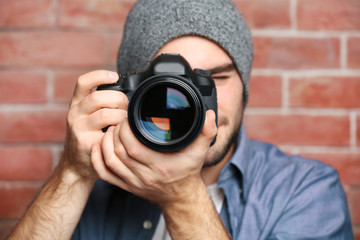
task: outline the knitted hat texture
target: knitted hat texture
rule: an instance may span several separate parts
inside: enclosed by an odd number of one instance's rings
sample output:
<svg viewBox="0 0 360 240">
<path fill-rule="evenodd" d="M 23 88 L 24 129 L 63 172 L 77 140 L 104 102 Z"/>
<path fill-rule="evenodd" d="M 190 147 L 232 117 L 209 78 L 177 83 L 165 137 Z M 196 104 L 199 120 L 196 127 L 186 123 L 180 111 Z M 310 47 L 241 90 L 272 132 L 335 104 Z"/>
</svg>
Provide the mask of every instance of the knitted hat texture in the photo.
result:
<svg viewBox="0 0 360 240">
<path fill-rule="evenodd" d="M 244 106 L 248 100 L 250 75 L 253 59 L 253 49 L 251 33 L 243 17 L 231 0 L 138 0 L 130 11 L 125 25 L 122 42 L 119 49 L 117 67 L 119 73 L 132 72 L 142 72 L 148 67 L 151 61 L 162 46 L 171 40 L 178 37 L 188 35 L 195 35 L 204 37 L 213 41 L 223 48 L 232 59 L 241 78 L 244 88 Z"/>
</svg>

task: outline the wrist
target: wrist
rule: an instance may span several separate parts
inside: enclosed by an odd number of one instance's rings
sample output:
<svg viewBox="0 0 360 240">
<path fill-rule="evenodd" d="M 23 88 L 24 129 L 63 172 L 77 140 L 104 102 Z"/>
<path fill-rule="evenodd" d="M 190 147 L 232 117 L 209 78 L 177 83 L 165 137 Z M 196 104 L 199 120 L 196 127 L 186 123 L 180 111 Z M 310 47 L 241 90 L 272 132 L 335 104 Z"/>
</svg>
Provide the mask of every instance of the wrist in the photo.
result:
<svg viewBox="0 0 360 240">
<path fill-rule="evenodd" d="M 182 183 L 180 185 L 176 190 L 171 192 L 171 197 L 165 201 L 160 203 L 159 206 L 163 212 L 169 211 L 170 212 L 176 210 L 186 209 L 190 209 L 189 206 L 193 206 L 196 202 L 203 198 L 202 196 L 208 197 L 206 186 L 200 176 L 192 176 L 187 179 Z"/>
<path fill-rule="evenodd" d="M 79 175 L 77 171 L 74 171 L 68 163 L 62 159 L 58 166 L 39 194 L 35 199 L 14 231 L 12 236 L 17 239 L 50 239 L 56 236 L 60 239 L 69 239 L 74 230 L 88 199 L 96 179 L 92 178 L 87 178 Z"/>
<path fill-rule="evenodd" d="M 69 155 L 66 151 L 62 154 L 60 162 L 57 168 L 58 171 L 64 174 L 70 180 L 72 180 L 91 181 L 95 182 L 98 178 L 97 174 L 93 168 L 90 162 L 86 163 L 79 161 L 73 156 L 71 155 L 77 155 L 75 154 Z"/>
<path fill-rule="evenodd" d="M 206 186 L 201 178 L 200 180 L 192 181 L 191 185 L 191 194 L 183 195 L 176 200 L 167 202 L 161 206 L 161 209 L 165 219 L 167 227 L 172 238 L 173 239 L 230 239 L 230 237 L 226 230 L 218 213 L 207 191 Z"/>
<path fill-rule="evenodd" d="M 54 177 L 66 185 L 71 186 L 75 184 L 79 184 L 84 185 L 84 187 L 88 186 L 88 187 L 92 188 L 94 184 L 97 179 L 97 175 L 95 174 L 84 174 L 84 171 L 80 171 L 74 166 L 70 163 L 62 159 L 59 164 L 54 173 Z"/>
</svg>

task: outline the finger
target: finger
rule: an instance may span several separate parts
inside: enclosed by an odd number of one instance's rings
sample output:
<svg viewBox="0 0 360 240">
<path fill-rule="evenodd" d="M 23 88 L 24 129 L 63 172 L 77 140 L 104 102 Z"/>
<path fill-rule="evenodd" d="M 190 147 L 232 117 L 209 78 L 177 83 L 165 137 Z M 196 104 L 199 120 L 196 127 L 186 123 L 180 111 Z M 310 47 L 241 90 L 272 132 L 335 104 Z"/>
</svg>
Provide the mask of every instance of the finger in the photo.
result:
<svg viewBox="0 0 360 240">
<path fill-rule="evenodd" d="M 164 164 L 166 159 L 157 152 L 149 148 L 144 145 L 135 137 L 130 128 L 128 121 L 125 119 L 122 123 L 116 126 L 114 132 L 114 142 L 115 150 L 116 154 L 122 161 L 132 172 L 135 178 L 132 185 L 134 190 L 144 189 L 144 187 L 154 184 L 163 172 L 160 171 L 160 174 L 156 174 L 159 166 L 159 162 L 162 162 L 164 166 Z M 122 142 L 123 139 L 127 142 L 126 145 Z"/>
<path fill-rule="evenodd" d="M 128 158 L 128 156 L 123 144 L 120 140 L 120 130 L 122 127 L 123 122 L 127 120 L 128 119 L 124 119 L 123 121 L 116 126 L 115 125 L 113 137 L 114 145 L 114 149 L 116 156 L 120 158 L 124 163 L 125 164 L 126 164 L 124 160 Z"/>
<path fill-rule="evenodd" d="M 87 114 L 88 114 L 92 113 L 102 108 L 115 108 L 127 110 L 129 101 L 126 95 L 123 93 L 119 91 L 103 90 L 105 91 L 95 91 L 90 94 L 84 98 L 82 99 L 84 100 L 79 103 L 79 109 L 82 113 Z"/>
<path fill-rule="evenodd" d="M 94 169 L 100 178 L 105 181 L 117 186 L 127 191 L 129 191 L 130 190 L 128 186 L 125 181 L 124 181 L 109 170 L 105 165 L 100 146 L 99 144 L 95 144 L 92 146 L 91 153 L 91 162 L 93 166 Z"/>
<path fill-rule="evenodd" d="M 216 118 L 215 114 L 213 110 L 209 110 L 206 112 L 206 116 L 203 128 L 201 132 L 197 138 L 186 150 L 190 150 L 190 152 L 192 148 L 197 148 L 199 147 L 205 150 L 209 148 L 212 141 L 216 135 L 217 133 L 217 128 L 215 120 Z"/>
<path fill-rule="evenodd" d="M 104 160 L 105 163 L 107 167 L 108 168 L 114 173 L 121 178 L 127 183 L 129 183 L 133 184 L 138 182 L 135 176 L 131 170 L 123 163 L 122 159 L 120 159 L 115 155 L 114 148 L 114 128 L 112 125 L 105 134 L 103 138 L 102 145 Z"/>
<path fill-rule="evenodd" d="M 72 101 L 72 104 L 76 104 L 82 100 L 85 97 L 91 93 L 94 88 L 100 85 L 105 84 L 110 84 L 115 83 L 118 79 L 118 74 L 114 72 L 105 70 L 97 70 L 85 74 L 79 77 L 76 83 Z"/>
<path fill-rule="evenodd" d="M 206 113 L 205 123 L 204 124 L 201 134 L 202 135 L 212 139 L 216 136 L 217 133 L 216 118 L 215 112 L 212 110 L 208 110 Z"/>
<path fill-rule="evenodd" d="M 119 109 L 113 109 L 103 108 L 89 115 L 86 121 L 87 126 L 91 129 L 96 130 L 100 130 L 106 127 L 111 126 L 115 126 L 119 124 L 121 122 L 127 117 L 127 111 L 126 111 Z"/>
<path fill-rule="evenodd" d="M 153 163 L 148 156 L 152 156 L 152 158 L 157 159 L 159 153 L 147 147 L 138 140 L 133 133 L 130 127 L 129 123 L 126 118 L 119 126 L 118 134 L 116 134 L 114 139 L 115 147 L 121 143 L 122 148 L 116 147 L 116 153 L 120 156 L 124 163 L 136 173 L 147 171 Z"/>
</svg>

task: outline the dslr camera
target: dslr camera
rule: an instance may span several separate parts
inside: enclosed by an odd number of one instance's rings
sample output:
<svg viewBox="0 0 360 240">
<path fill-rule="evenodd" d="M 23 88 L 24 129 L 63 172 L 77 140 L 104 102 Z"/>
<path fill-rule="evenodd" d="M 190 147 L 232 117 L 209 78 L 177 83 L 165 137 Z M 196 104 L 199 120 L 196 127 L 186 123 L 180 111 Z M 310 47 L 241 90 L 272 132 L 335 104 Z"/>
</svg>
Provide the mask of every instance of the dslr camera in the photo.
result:
<svg viewBox="0 0 360 240">
<path fill-rule="evenodd" d="M 183 57 L 178 54 L 161 54 L 151 62 L 150 66 L 146 71 L 139 73 L 131 73 L 119 74 L 119 79 L 116 84 L 100 85 L 96 90 L 112 90 L 121 91 L 125 93 L 129 99 L 128 114 L 128 118 L 129 124 L 135 136 L 145 145 L 155 150 L 162 152 L 170 152 L 179 150 L 187 146 L 195 140 L 202 130 L 204 123 L 206 110 L 210 109 L 215 111 L 217 122 L 217 97 L 215 84 L 211 76 L 211 72 L 206 70 L 198 69 L 192 70 L 189 64 Z M 216 141 L 214 137 L 212 144 Z"/>
</svg>

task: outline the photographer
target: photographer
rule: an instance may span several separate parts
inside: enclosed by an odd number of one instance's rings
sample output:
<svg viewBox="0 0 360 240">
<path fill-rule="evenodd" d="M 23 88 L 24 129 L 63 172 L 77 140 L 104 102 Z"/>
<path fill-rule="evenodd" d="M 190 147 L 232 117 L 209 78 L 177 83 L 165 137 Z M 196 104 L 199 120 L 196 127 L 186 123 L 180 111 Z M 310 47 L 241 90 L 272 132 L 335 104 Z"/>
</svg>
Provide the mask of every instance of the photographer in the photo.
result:
<svg viewBox="0 0 360 240">
<path fill-rule="evenodd" d="M 242 123 L 243 112 L 248 100 L 248 91 L 253 54 L 251 34 L 243 18 L 231 1 L 205 0 L 139 0 L 129 14 L 118 56 L 118 73 L 145 72 L 149 67 L 151 61 L 162 53 L 179 54 L 188 62 L 192 69 L 201 69 L 211 72 L 217 90 L 217 109 L 207 110 L 203 125 L 195 139 L 176 151 L 162 151 L 145 145 L 134 132 L 128 117 L 129 101 L 136 101 L 121 91 L 94 91 L 101 85 L 116 84 L 120 78 L 116 73 L 103 70 L 94 71 L 79 77 L 70 106 L 68 117 L 68 129 L 64 152 L 58 167 L 8 239 L 200 239 L 353 239 L 345 195 L 335 170 L 319 162 L 287 155 L 279 151 L 275 146 L 247 139 Z"/>
</svg>

